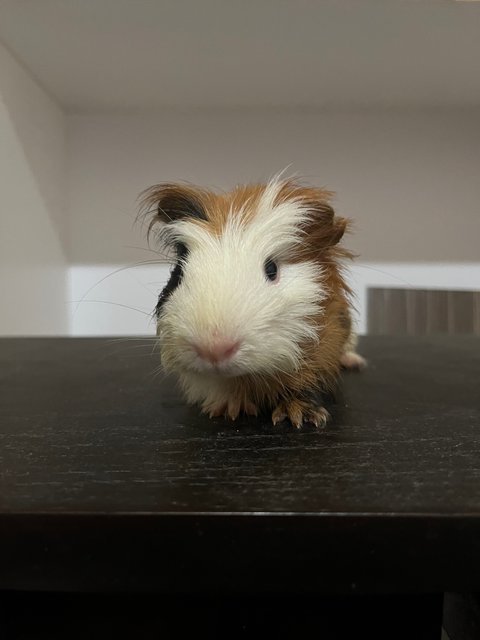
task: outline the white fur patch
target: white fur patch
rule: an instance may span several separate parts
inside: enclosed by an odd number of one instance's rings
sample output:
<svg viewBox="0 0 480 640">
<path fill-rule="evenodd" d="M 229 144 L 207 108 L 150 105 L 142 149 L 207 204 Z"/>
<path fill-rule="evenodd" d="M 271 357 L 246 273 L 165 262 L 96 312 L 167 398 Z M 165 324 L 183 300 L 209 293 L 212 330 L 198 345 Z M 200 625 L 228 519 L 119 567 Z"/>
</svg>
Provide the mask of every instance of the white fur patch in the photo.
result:
<svg viewBox="0 0 480 640">
<path fill-rule="evenodd" d="M 294 263 L 289 260 L 295 247 L 302 239 L 301 223 L 308 219 L 310 213 L 298 202 L 288 202 L 273 206 L 281 183 L 276 181 L 267 186 L 255 216 L 246 224 L 238 213 L 233 210 L 221 236 L 210 234 L 206 228 L 185 219 L 171 225 L 171 232 L 189 248 L 182 281 L 165 303 L 159 321 L 163 364 L 166 368 L 180 373 L 189 400 L 213 402 L 226 395 L 234 377 L 242 375 L 273 375 L 280 372 L 294 372 L 301 364 L 300 343 L 307 339 L 315 340 L 317 333 L 312 323 L 312 317 L 318 314 L 324 294 L 321 284 L 322 277 L 321 268 L 313 262 Z M 229 361 L 216 366 L 200 358 L 193 345 L 209 345 L 217 334 L 241 343 L 239 349 Z M 278 282 L 268 281 L 263 267 L 268 259 L 276 260 L 279 268 Z"/>
</svg>

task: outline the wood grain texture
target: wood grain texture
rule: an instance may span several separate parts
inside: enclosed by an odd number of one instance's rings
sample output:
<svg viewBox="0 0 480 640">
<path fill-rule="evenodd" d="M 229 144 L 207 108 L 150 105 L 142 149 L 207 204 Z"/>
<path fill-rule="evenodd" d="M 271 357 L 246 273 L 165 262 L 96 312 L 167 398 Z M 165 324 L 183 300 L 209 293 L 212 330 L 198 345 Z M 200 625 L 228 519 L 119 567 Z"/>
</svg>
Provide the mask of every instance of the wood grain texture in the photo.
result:
<svg viewBox="0 0 480 640">
<path fill-rule="evenodd" d="M 371 337 L 362 341 L 359 349 L 371 362 L 365 373 L 345 375 L 336 403 L 331 408 L 335 420 L 325 431 L 271 425 L 266 419 L 245 418 L 236 423 L 202 417 L 195 408 L 185 406 L 172 382 L 153 375 L 159 363 L 150 343 L 97 339 L 3 339 L 0 345 L 0 588 L 105 590 L 109 589 L 208 590 L 281 590 L 342 592 L 480 590 L 480 339 L 466 336 L 437 338 Z"/>
</svg>

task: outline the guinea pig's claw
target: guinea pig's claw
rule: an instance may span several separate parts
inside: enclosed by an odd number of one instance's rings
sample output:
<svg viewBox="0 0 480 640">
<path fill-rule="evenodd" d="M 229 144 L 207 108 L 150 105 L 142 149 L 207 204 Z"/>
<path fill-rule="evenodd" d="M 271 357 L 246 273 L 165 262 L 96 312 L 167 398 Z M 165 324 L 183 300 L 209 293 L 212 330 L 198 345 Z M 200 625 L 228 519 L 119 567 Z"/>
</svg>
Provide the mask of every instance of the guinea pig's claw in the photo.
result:
<svg viewBox="0 0 480 640">
<path fill-rule="evenodd" d="M 273 411 L 272 416 L 272 422 L 275 427 L 278 423 L 282 422 L 288 418 L 287 414 L 283 412 L 282 407 L 280 406 Z"/>
<path fill-rule="evenodd" d="M 246 401 L 244 406 L 244 410 L 247 415 L 256 416 L 258 415 L 258 410 L 257 406 L 253 403 L 248 401 Z"/>
<path fill-rule="evenodd" d="M 229 398 L 228 401 L 207 405 L 202 407 L 202 412 L 207 413 L 210 418 L 221 417 L 228 418 L 233 421 L 237 419 L 241 412 L 250 415 L 257 416 L 258 412 L 257 406 L 253 403 L 247 400 L 242 402 L 235 398 Z"/>
<path fill-rule="evenodd" d="M 327 423 L 330 418 L 329 412 L 323 407 L 319 407 L 313 409 L 308 413 L 306 419 L 304 417 L 304 421 L 313 423 L 317 428 L 321 428 L 325 427 Z"/>
<path fill-rule="evenodd" d="M 323 407 L 318 407 L 303 400 L 290 400 L 292 401 L 280 403 L 274 410 L 272 414 L 272 421 L 275 426 L 279 423 L 288 419 L 294 427 L 300 429 L 306 423 L 310 423 L 319 428 L 325 427 L 330 417 L 328 411 Z"/>
</svg>

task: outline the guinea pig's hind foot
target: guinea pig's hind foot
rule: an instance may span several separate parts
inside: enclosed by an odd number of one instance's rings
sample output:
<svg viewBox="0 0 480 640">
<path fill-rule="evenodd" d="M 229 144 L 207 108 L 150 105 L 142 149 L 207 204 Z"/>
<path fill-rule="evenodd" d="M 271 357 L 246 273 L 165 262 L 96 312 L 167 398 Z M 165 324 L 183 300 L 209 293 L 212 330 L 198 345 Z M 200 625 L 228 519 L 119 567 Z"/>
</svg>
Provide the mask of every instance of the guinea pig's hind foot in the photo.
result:
<svg viewBox="0 0 480 640">
<path fill-rule="evenodd" d="M 272 413 L 272 421 L 275 426 L 279 423 L 288 419 L 295 428 L 301 428 L 304 423 L 310 423 L 319 428 L 325 427 L 331 416 L 325 408 L 304 400 L 296 399 L 291 400 L 282 402 L 276 407 Z"/>
<path fill-rule="evenodd" d="M 342 368 L 347 370 L 360 371 L 366 368 L 368 362 L 364 358 L 354 351 L 346 351 L 341 355 L 340 361 Z"/>
</svg>

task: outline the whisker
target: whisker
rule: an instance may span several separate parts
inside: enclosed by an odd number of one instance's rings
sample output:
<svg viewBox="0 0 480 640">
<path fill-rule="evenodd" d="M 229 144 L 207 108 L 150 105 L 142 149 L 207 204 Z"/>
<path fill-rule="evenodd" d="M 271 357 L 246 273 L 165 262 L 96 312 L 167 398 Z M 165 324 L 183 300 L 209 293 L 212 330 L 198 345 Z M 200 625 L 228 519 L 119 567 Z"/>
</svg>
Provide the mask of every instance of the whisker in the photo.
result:
<svg viewBox="0 0 480 640">
<path fill-rule="evenodd" d="M 129 350 L 136 350 L 143 349 L 151 352 L 151 345 L 149 344 L 129 344 L 121 343 L 117 345 L 112 345 L 114 346 L 118 346 L 118 348 L 126 351 Z"/>
<path fill-rule="evenodd" d="M 161 256 L 160 252 L 154 249 L 152 249 L 148 247 L 144 247 L 129 245 L 123 245 L 124 248 L 129 249 L 139 250 L 149 252 Z M 165 260 L 165 264 L 168 264 L 168 260 L 166 258 Z"/>
<path fill-rule="evenodd" d="M 160 379 L 160 383 L 161 382 L 165 379 L 167 374 L 166 373 L 163 368 L 161 364 L 160 366 L 155 369 L 152 376 L 152 381 L 157 381 L 157 380 L 160 375 L 164 376 Z"/>
<path fill-rule="evenodd" d="M 152 315 L 150 313 L 125 304 L 109 301 L 87 299 L 89 300 L 80 300 L 77 304 L 93 303 L 102 304 L 108 304 L 125 308 L 135 311 L 149 317 Z M 76 301 L 70 301 L 73 303 L 78 302 Z"/>
<path fill-rule="evenodd" d="M 146 260 L 144 261 L 139 261 L 135 263 L 121 267 L 117 269 L 103 277 L 93 285 L 87 289 L 87 290 L 80 299 L 73 313 L 73 317 L 77 313 L 80 303 L 86 299 L 90 292 L 103 282 L 109 278 L 123 271 L 145 265 L 150 264 L 164 265 L 166 263 L 158 260 Z"/>
<path fill-rule="evenodd" d="M 112 338 L 106 341 L 111 343 L 118 342 L 123 342 L 138 341 L 149 342 L 153 340 L 158 340 L 158 337 L 156 336 L 145 335 L 144 337 L 142 336 L 133 336 L 129 337 L 129 336 L 118 338 Z"/>
<path fill-rule="evenodd" d="M 386 271 L 361 263 L 355 262 L 355 266 L 382 274 L 392 278 L 398 281 L 411 287 L 415 286 L 412 283 L 406 280 Z"/>
<path fill-rule="evenodd" d="M 152 350 L 150 355 L 153 356 L 158 345 L 158 341 L 156 342 L 154 342 L 153 345 Z"/>
</svg>

